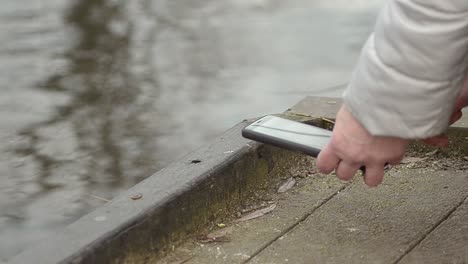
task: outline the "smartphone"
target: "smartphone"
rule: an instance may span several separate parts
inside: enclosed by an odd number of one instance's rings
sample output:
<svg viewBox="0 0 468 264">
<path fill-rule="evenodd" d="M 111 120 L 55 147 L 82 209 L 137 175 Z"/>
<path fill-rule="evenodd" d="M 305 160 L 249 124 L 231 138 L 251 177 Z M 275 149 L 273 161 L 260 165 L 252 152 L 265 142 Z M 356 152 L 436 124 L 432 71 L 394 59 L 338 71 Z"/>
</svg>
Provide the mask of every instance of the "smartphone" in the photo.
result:
<svg viewBox="0 0 468 264">
<path fill-rule="evenodd" d="M 259 119 L 242 130 L 242 136 L 246 138 L 282 148 L 303 153 L 315 157 L 317 157 L 320 152 L 330 140 L 333 131 L 331 131 L 314 126 L 291 120 L 275 116 L 268 115 Z"/>
</svg>

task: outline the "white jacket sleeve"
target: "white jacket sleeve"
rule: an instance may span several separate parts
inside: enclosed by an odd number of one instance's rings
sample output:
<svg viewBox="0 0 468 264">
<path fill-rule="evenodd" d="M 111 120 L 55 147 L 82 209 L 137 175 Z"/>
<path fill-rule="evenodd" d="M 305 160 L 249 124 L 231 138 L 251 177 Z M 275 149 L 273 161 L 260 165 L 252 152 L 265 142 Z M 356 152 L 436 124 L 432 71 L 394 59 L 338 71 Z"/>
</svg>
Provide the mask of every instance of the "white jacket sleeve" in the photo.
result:
<svg viewBox="0 0 468 264">
<path fill-rule="evenodd" d="M 371 134 L 379 136 L 392 136 L 411 139 L 424 138 L 440 134 L 447 129 L 450 116 L 453 110 L 455 100 L 460 90 L 467 66 L 466 60 L 468 51 L 468 0 L 389 0 L 380 13 L 374 32 L 365 44 L 349 85 L 344 94 L 344 103 L 348 109 Z"/>
</svg>

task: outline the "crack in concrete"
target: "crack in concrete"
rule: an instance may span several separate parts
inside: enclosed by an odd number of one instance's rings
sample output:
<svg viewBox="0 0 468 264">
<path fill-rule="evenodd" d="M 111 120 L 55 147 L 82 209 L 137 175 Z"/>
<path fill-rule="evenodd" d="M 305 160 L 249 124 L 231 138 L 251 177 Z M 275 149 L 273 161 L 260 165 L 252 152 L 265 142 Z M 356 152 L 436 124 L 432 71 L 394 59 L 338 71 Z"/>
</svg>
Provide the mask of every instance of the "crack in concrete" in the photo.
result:
<svg viewBox="0 0 468 264">
<path fill-rule="evenodd" d="M 319 209 L 341 192 L 348 186 L 350 185 L 350 182 L 339 189 L 321 202 L 318 206 L 314 208 L 297 221 L 287 228 L 277 236 L 273 239 L 261 247 L 255 252 L 246 260 L 242 262 L 243 264 L 248 263 L 263 251 L 270 246 L 279 239 L 285 235 L 290 232 L 297 226 L 301 223 L 305 221 L 310 216 L 316 212 Z"/>
<path fill-rule="evenodd" d="M 450 210 L 448 211 L 446 215 L 442 218 L 432 227 L 423 235 L 418 239 L 417 239 L 413 245 L 409 245 L 411 246 L 406 250 L 403 253 L 397 260 L 393 262 L 393 264 L 397 264 L 401 262 L 402 259 L 410 253 L 419 245 L 432 233 L 447 220 L 451 217 L 456 210 L 466 202 L 468 202 L 468 195 L 467 195 L 455 206 Z"/>
</svg>

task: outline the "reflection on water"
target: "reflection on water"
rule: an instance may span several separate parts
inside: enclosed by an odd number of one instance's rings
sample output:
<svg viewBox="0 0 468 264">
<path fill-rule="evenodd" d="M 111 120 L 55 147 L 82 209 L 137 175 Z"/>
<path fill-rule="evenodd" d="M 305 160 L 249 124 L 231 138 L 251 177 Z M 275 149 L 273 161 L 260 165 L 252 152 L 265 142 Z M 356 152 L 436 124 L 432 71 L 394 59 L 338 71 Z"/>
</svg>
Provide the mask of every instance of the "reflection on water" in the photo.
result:
<svg viewBox="0 0 468 264">
<path fill-rule="evenodd" d="M 45 93 L 64 93 L 68 98 L 65 103 L 53 107 L 51 112 L 42 121 L 29 123 L 17 131 L 22 143 L 14 145 L 10 150 L 18 156 L 25 159 L 24 163 L 35 167 L 24 183 L 19 182 L 5 192 L 15 198 L 6 202 L 1 211 L 2 228 L 9 236 L 1 236 L 2 255 L 8 255 L 17 250 L 16 246 L 27 241 L 33 241 L 38 232 L 45 234 L 73 220 L 103 203 L 104 199 L 111 199 L 114 194 L 135 184 L 159 168 L 155 154 L 158 150 L 151 143 L 154 133 L 148 130 L 139 116 L 148 108 L 128 68 L 131 28 L 123 13 L 121 5 L 102 0 L 74 1 L 65 16 L 65 21 L 74 31 L 77 40 L 62 54 L 67 62 L 64 70 L 53 73 L 35 87 Z M 16 232 L 24 232 L 18 239 L 13 236 Z M 58 208 L 49 207 L 50 203 L 57 204 Z M 37 233 L 29 237 L 26 232 Z"/>
<path fill-rule="evenodd" d="M 86 0 L 40 0 L 26 6 L 14 0 L 0 2 L 0 59 L 5 62 L 0 68 L 0 81 L 3 94 L 0 98 L 0 174 L 0 260 L 7 259 L 90 211 L 164 166 L 173 159 L 207 142 L 215 135 L 244 118 L 284 110 L 307 94 L 338 96 L 342 88 L 326 89 L 346 82 L 361 45 L 369 32 L 380 1 L 342 0 L 324 1 L 234 0 L 136 0 L 132 1 Z"/>
</svg>

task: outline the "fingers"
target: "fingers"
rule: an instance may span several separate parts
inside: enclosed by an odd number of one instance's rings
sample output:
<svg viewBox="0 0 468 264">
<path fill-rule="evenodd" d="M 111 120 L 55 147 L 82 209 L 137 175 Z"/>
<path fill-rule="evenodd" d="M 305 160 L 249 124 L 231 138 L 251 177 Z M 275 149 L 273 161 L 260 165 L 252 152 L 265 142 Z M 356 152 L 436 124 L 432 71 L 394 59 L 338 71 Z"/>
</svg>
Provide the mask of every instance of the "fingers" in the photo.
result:
<svg viewBox="0 0 468 264">
<path fill-rule="evenodd" d="M 325 147 L 319 154 L 317 158 L 317 166 L 320 172 L 325 173 L 323 174 L 328 174 L 335 170 L 336 169 L 340 160 L 336 154 L 332 151 L 330 144 L 329 144 L 325 146 Z"/>
<path fill-rule="evenodd" d="M 449 140 L 447 136 L 445 135 L 439 135 L 441 136 L 436 136 L 429 138 L 423 140 L 424 143 L 430 145 L 438 147 L 447 147 L 449 144 Z"/>
<path fill-rule="evenodd" d="M 370 187 L 375 187 L 382 183 L 384 175 L 384 164 L 371 164 L 366 166 L 366 170 L 364 176 L 364 182 Z"/>
<path fill-rule="evenodd" d="M 361 123 L 348 111 L 346 107 L 342 106 L 342 108 L 338 111 L 332 137 L 330 141 L 317 157 L 317 166 L 320 171 L 327 174 L 335 170 L 339 178 L 345 180 L 350 180 L 360 168 L 361 164 L 366 166 L 365 179 L 365 183 L 370 186 L 376 186 L 381 183 L 384 175 L 384 165 L 386 162 L 399 163 L 401 157 L 404 153 L 409 142 L 407 139 L 373 135 L 363 127 Z"/>
<path fill-rule="evenodd" d="M 337 169 L 336 170 L 337 177 L 341 179 L 342 180 L 348 181 L 352 179 L 361 166 L 359 164 L 347 162 L 348 161 L 341 161 L 338 165 Z"/>
<path fill-rule="evenodd" d="M 355 163 L 340 159 L 332 149 L 331 145 L 327 145 L 319 154 L 317 158 L 317 166 L 320 172 L 325 174 L 329 174 L 335 170 L 338 178 L 345 181 L 350 181 L 361 167 L 360 163 Z M 377 164 L 371 165 L 371 164 L 366 166 L 366 169 L 364 175 L 364 180 L 367 185 L 373 187 L 378 186 L 382 182 L 384 175 L 384 164 Z M 399 164 L 403 157 L 402 155 L 394 160 L 388 161 L 388 163 L 394 165 Z"/>
</svg>

